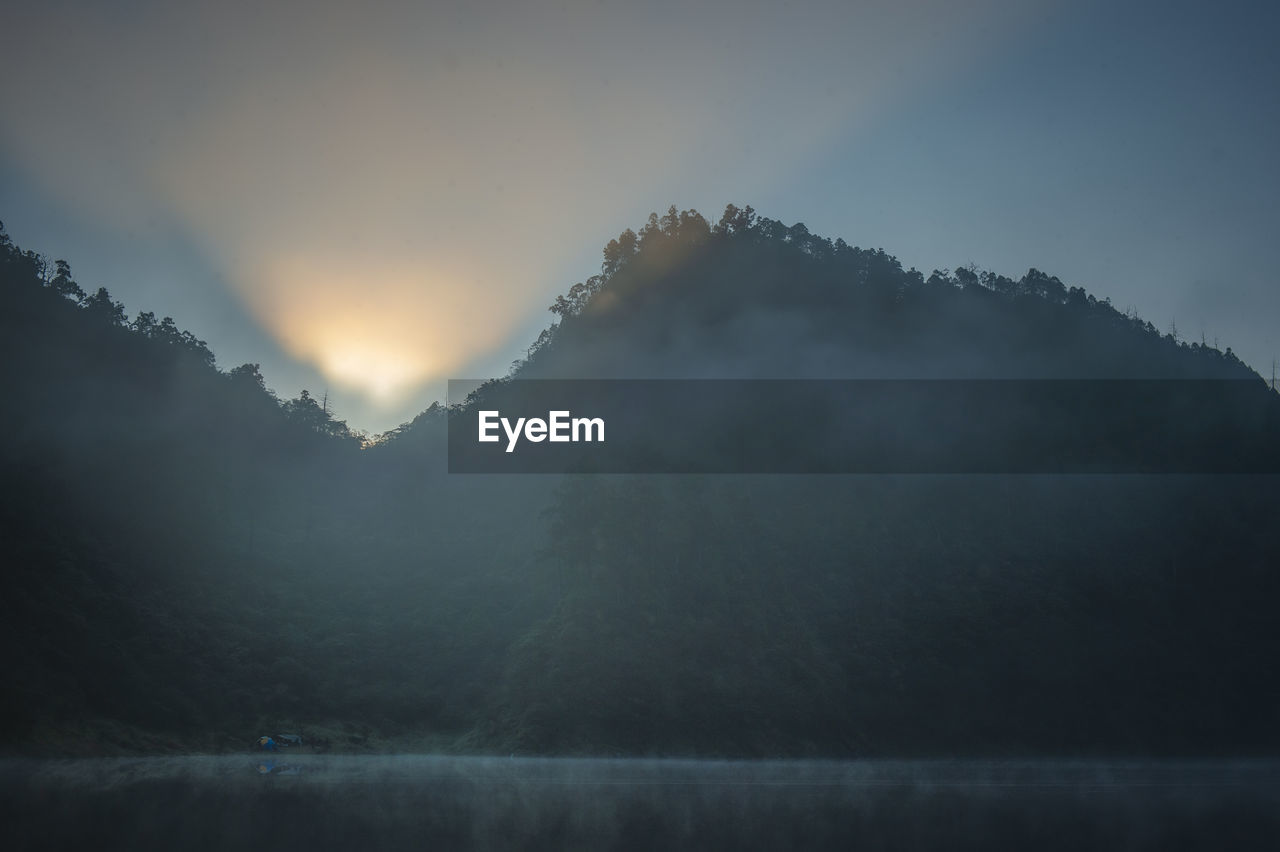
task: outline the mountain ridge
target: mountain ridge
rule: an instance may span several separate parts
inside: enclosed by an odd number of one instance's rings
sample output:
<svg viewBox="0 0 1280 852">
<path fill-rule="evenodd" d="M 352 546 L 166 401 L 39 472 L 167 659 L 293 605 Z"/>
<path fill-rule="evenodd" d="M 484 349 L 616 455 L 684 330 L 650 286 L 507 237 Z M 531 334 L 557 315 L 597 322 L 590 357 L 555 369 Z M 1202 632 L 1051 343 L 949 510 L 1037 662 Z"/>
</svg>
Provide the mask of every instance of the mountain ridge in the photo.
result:
<svg viewBox="0 0 1280 852">
<path fill-rule="evenodd" d="M 283 726 L 321 732 L 344 748 L 403 747 L 531 753 L 601 753 L 763 756 L 1274 753 L 1280 682 L 1266 664 L 1280 649 L 1271 612 L 1278 588 L 1274 477 L 464 477 L 444 473 L 441 440 L 452 409 L 436 405 L 369 446 L 308 394 L 277 401 L 254 364 L 219 372 L 206 346 L 171 322 L 129 318 L 104 290 L 86 298 L 64 263 L 51 266 L 3 238 L 0 285 L 14 309 L 0 318 L 0 388 L 15 431 L 1 451 L 0 533 L 13 560 L 4 574 L 4 748 L 48 753 L 83 748 L 224 750 Z M 968 270 L 922 276 L 882 252 L 854 249 L 730 206 L 717 225 L 675 207 L 606 246 L 601 276 L 574 286 L 551 307 L 558 317 L 511 376 L 788 372 L 802 369 L 1051 375 L 1058 371 L 1244 379 L 1266 385 L 1229 351 L 1184 343 L 1034 269 L 1018 281 Z"/>
</svg>

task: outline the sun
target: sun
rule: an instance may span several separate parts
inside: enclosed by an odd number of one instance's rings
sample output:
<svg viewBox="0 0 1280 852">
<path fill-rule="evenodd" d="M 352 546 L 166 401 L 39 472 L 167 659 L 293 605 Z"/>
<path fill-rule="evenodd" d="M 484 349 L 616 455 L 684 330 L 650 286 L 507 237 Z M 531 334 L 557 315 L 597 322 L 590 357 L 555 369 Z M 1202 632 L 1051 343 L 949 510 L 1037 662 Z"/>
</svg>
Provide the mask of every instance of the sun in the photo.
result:
<svg viewBox="0 0 1280 852">
<path fill-rule="evenodd" d="M 314 366 L 329 381 L 381 407 L 397 405 L 428 381 L 439 379 L 496 343 L 506 323 L 493 304 L 476 298 L 474 289 L 456 283 L 467 280 L 468 271 L 385 252 L 373 257 L 363 254 L 356 256 L 319 247 L 298 249 L 276 255 L 249 271 L 245 279 L 254 282 L 244 288 L 246 299 L 256 316 L 290 355 Z"/>
<path fill-rule="evenodd" d="M 393 345 L 378 341 L 339 339 L 327 345 L 321 344 L 317 356 L 318 366 L 323 374 L 340 386 L 360 392 L 376 403 L 389 404 L 400 400 L 431 374 L 430 366 L 421 353 L 400 351 Z"/>
</svg>

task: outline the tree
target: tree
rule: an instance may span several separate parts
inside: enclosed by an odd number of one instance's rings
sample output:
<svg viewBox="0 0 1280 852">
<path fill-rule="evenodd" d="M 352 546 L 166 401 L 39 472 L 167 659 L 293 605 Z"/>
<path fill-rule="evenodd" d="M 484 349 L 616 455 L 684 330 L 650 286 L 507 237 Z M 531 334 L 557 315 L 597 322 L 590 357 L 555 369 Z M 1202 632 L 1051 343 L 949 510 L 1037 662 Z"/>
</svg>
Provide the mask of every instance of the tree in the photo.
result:
<svg viewBox="0 0 1280 852">
<path fill-rule="evenodd" d="M 699 244 L 704 242 L 710 237 L 711 231 L 710 225 L 704 217 L 695 210 L 681 211 L 680 217 L 679 232 L 682 240 L 689 243 Z"/>
<path fill-rule="evenodd" d="M 604 259 L 602 266 L 602 272 L 605 277 L 611 277 L 627 263 L 636 253 L 638 242 L 636 233 L 628 228 L 616 239 L 610 241 L 603 251 Z"/>
<path fill-rule="evenodd" d="M 715 233 L 732 236 L 749 232 L 756 222 L 756 214 L 751 205 L 741 209 L 732 204 L 728 204 L 716 228 Z"/>
<path fill-rule="evenodd" d="M 657 243 L 663 236 L 663 231 L 658 217 L 656 213 L 651 213 L 646 223 L 641 229 L 639 233 L 639 246 L 642 248 L 651 247 Z"/>
<path fill-rule="evenodd" d="M 933 289 L 949 289 L 954 286 L 948 270 L 936 270 L 936 268 L 925 282 L 926 287 Z"/>
<path fill-rule="evenodd" d="M 140 312 L 135 319 L 130 325 L 131 329 L 142 336 L 148 338 L 154 337 L 158 328 L 158 324 L 154 312 L 147 311 L 145 312 Z"/>
<path fill-rule="evenodd" d="M 606 276 L 598 275 L 590 278 L 585 282 L 578 282 L 571 287 L 567 295 L 558 296 L 555 302 L 549 307 L 550 311 L 562 317 L 574 316 L 580 313 L 603 284 Z"/>
<path fill-rule="evenodd" d="M 86 297 L 82 288 L 72 279 L 70 265 L 67 261 L 60 259 L 55 262 L 55 274 L 49 283 L 51 288 L 62 296 L 78 303 Z"/>
<path fill-rule="evenodd" d="M 553 304 L 547 309 L 552 313 L 563 318 L 564 317 L 572 316 L 573 313 L 570 301 L 563 295 L 558 295 Z"/>
<path fill-rule="evenodd" d="M 805 224 L 798 222 L 787 229 L 785 239 L 789 242 L 805 251 L 809 251 L 810 233 Z"/>
<path fill-rule="evenodd" d="M 954 275 L 956 280 L 962 288 L 968 290 L 973 289 L 979 286 L 979 277 L 976 271 L 970 267 L 960 267 L 955 270 Z"/>
<path fill-rule="evenodd" d="M 1058 278 L 1046 274 L 1032 267 L 1017 284 L 1016 291 L 1019 295 L 1034 296 L 1058 303 L 1066 302 L 1066 288 Z"/>
<path fill-rule="evenodd" d="M 214 367 L 215 357 L 204 341 L 197 338 L 189 330 L 183 330 L 177 343 L 183 350 L 192 355 L 207 367 Z"/>
<path fill-rule="evenodd" d="M 679 237 L 680 217 L 675 205 L 671 205 L 666 213 L 660 218 L 659 223 L 663 234 L 670 238 L 675 239 Z"/>
<path fill-rule="evenodd" d="M 267 392 L 265 379 L 261 373 L 259 363 L 246 363 L 230 370 L 227 374 L 232 383 L 241 386 L 254 388 L 265 393 Z"/>
<path fill-rule="evenodd" d="M 123 303 L 112 300 L 108 290 L 104 288 L 99 288 L 94 295 L 84 300 L 82 304 L 88 314 L 101 321 L 114 326 L 126 326 L 127 318 Z"/>
<path fill-rule="evenodd" d="M 361 438 L 351 431 L 345 422 L 336 419 L 304 388 L 298 397 L 283 404 L 283 408 L 289 419 L 318 433 L 329 437 L 359 443 Z"/>
</svg>

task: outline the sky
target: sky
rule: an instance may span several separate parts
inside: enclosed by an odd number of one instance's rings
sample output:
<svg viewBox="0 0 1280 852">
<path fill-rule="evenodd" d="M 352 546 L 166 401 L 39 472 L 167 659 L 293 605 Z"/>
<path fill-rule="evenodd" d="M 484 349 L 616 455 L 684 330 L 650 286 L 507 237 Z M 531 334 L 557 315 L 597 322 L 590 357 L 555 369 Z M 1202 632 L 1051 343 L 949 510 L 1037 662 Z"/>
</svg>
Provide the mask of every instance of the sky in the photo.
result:
<svg viewBox="0 0 1280 852">
<path fill-rule="evenodd" d="M 602 245 L 655 210 L 696 208 L 714 222 L 728 202 L 862 247 L 880 247 L 923 272 L 972 264 L 1016 278 L 1034 266 L 1188 338 L 1228 346 L 1267 378 L 1280 349 L 1280 96 L 1280 54 L 1272 44 L 1280 19 L 1276 4 L 1033 0 L 873 0 L 869 2 L 365 2 L 45 2 L 10 6 L 0 40 L 0 219 L 19 246 L 69 261 L 82 287 L 107 287 L 129 310 L 167 315 L 209 343 L 222 369 L 255 362 L 281 397 L 327 392 L 337 415 L 372 434 L 394 427 L 443 396 L 446 379 L 500 376 L 553 319 L 545 308 L 571 285 L 599 271 Z"/>
</svg>

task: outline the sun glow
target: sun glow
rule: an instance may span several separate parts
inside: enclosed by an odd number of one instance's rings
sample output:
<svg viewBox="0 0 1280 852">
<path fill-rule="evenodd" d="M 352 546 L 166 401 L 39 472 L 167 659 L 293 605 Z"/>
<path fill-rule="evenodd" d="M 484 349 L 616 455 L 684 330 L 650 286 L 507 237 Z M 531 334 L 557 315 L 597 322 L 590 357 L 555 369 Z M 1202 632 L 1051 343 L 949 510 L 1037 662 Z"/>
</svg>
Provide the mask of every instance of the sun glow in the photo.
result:
<svg viewBox="0 0 1280 852">
<path fill-rule="evenodd" d="M 378 402 L 394 402 L 431 372 L 428 366 L 422 360 L 390 348 L 370 345 L 369 341 L 357 341 L 350 345 L 336 344 L 330 347 L 323 347 L 317 357 L 321 371 L 338 384 L 362 391 Z"/>
<path fill-rule="evenodd" d="M 301 16 L 288 4 L 142 2 L 124 19 L 101 3 L 66 17 L 58 4 L 29 4 L 28 32 L 0 49 L 0 72 L 15 80 L 33 66 L 43 71 L 7 93 L 0 119 L 0 148 L 59 204 L 118 233 L 120 246 L 147 237 L 179 244 L 225 284 L 287 353 L 372 405 L 359 415 L 380 421 L 422 385 L 528 344 L 511 336 L 540 317 L 555 295 L 597 268 L 582 256 L 655 208 L 697 206 L 712 219 L 729 199 L 763 204 L 841 140 L 850 140 L 934 72 L 953 75 L 959 62 L 996 52 L 984 47 L 1057 0 L 978 0 L 829 5 L 829 13 L 799 16 L 781 4 L 766 4 L 750 15 L 723 13 L 714 5 L 684 14 L 656 14 L 643 3 L 604 8 L 592 0 L 573 0 L 553 11 L 529 3 L 443 13 L 433 4 L 369 4 L 314 3 Z M 216 325 L 185 313 L 178 295 L 172 314 L 223 353 Z M 49 55 L 75 57 L 51 67 Z"/>
<path fill-rule="evenodd" d="M 359 392 L 378 405 L 394 405 L 427 380 L 443 377 L 460 366 L 472 355 L 494 345 L 500 329 L 482 321 L 478 305 L 465 298 L 466 288 L 455 285 L 460 273 L 429 270 L 407 260 L 388 260 L 380 264 L 361 264 L 358 268 L 322 252 L 282 256 L 267 264 L 261 286 L 253 290 L 248 302 L 261 321 L 274 331 L 291 355 L 315 364 L 326 377 L 340 387 Z"/>
</svg>

